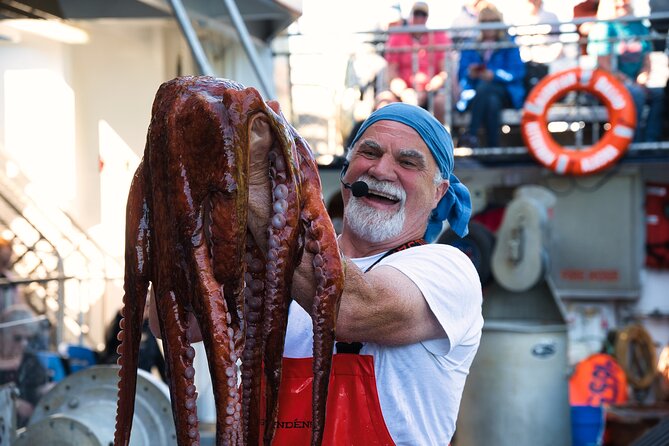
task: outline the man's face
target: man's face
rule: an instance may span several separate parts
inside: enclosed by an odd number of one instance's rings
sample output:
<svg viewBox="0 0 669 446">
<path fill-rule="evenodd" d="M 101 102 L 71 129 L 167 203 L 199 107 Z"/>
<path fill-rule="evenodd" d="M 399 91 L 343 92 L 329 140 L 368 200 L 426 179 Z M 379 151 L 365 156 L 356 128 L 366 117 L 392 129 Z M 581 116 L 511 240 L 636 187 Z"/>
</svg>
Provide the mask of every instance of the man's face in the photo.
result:
<svg viewBox="0 0 669 446">
<path fill-rule="evenodd" d="M 30 339 L 31 335 L 28 331 L 20 327 L 15 327 L 11 328 L 7 328 L 3 330 L 0 339 L 2 339 L 2 354 L 8 358 L 14 358 L 20 356 L 25 349 Z"/>
<path fill-rule="evenodd" d="M 427 21 L 428 17 L 428 14 L 421 10 L 417 10 L 412 13 L 411 18 L 411 25 L 425 25 Z"/>
<path fill-rule="evenodd" d="M 624 16 L 632 13 L 631 3 L 630 0 L 614 0 L 615 4 L 615 6 L 616 16 L 621 17 L 619 16 Z"/>
<path fill-rule="evenodd" d="M 373 243 L 403 238 L 403 234 L 422 236 L 430 213 L 436 206 L 448 187 L 448 182 L 438 186 L 433 182 L 438 170 L 435 161 L 425 143 L 416 131 L 406 125 L 392 121 L 380 121 L 371 125 L 360 138 L 354 147 L 349 168 L 345 176 L 345 181 L 350 183 L 360 179 L 369 183 L 370 195 L 359 198 L 353 197 L 348 189 L 344 190 L 345 216 L 345 225 L 359 237 Z"/>
</svg>

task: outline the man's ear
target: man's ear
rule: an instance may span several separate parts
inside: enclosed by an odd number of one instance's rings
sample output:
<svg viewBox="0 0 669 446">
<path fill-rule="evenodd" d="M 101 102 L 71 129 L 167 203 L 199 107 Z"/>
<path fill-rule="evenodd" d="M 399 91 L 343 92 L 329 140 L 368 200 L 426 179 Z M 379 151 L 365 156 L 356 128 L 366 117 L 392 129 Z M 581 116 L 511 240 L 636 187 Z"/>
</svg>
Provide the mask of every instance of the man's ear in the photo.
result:
<svg viewBox="0 0 669 446">
<path fill-rule="evenodd" d="M 450 185 L 450 184 L 449 180 L 443 180 L 437 187 L 435 195 L 435 201 L 434 205 L 436 208 L 436 206 L 446 193 Z"/>
</svg>

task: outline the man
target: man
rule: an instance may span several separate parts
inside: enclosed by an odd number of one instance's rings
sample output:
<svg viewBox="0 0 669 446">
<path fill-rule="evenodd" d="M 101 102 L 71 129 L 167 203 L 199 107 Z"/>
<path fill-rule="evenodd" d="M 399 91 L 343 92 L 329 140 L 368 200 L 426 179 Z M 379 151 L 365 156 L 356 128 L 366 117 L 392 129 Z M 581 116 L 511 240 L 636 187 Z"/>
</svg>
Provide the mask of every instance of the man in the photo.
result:
<svg viewBox="0 0 669 446">
<path fill-rule="evenodd" d="M 485 0 L 466 0 L 462 6 L 459 14 L 454 19 L 451 24 L 451 27 L 457 29 L 454 31 L 450 31 L 453 38 L 457 43 L 473 41 L 478 38 L 479 31 L 475 29 L 466 29 L 476 27 L 478 24 L 478 11 Z"/>
<path fill-rule="evenodd" d="M 334 355 L 325 428 L 324 444 L 448 445 L 453 434 L 465 380 L 479 344 L 483 322 L 481 311 L 482 298 L 480 280 L 471 261 L 457 248 L 440 244 L 426 244 L 437 239 L 445 219 L 459 236 L 466 236 L 471 207 L 469 192 L 453 174 L 453 141 L 442 125 L 423 108 L 395 102 L 373 112 L 354 138 L 343 177 L 344 182 L 365 181 L 370 193 L 355 198 L 347 187 L 343 187 L 344 219 L 339 245 L 345 265 L 345 282 L 337 320 L 337 340 L 358 343 L 337 346 L 338 353 Z M 311 308 L 316 289 L 312 255 L 306 249 L 294 276 L 285 348 L 274 446 L 309 444 L 311 432 L 312 321 L 303 308 Z M 260 247 L 266 247 L 271 204 L 267 154 L 273 137 L 268 124 L 262 117 L 253 121 L 251 132 L 251 158 L 249 178 L 249 227 Z M 189 339 L 194 342 L 202 339 L 196 324 L 189 328 Z M 152 311 L 154 333 L 158 333 L 155 306 Z"/>
<path fill-rule="evenodd" d="M 545 9 L 543 0 L 526 0 L 522 5 L 515 5 L 507 23 L 518 26 L 515 31 L 517 36 L 515 40 L 520 47 L 521 56 L 524 62 L 531 62 L 549 65 L 557 60 L 562 52 L 562 46 L 559 42 L 559 20 L 556 14 Z"/>
<path fill-rule="evenodd" d="M 450 38 L 443 32 L 427 32 L 426 24 L 429 14 L 429 8 L 426 2 L 416 2 L 412 8 L 408 24 L 415 28 L 421 28 L 420 32 L 404 33 L 391 33 L 386 45 L 385 57 L 388 64 L 388 77 L 390 90 L 404 102 L 420 105 L 424 108 L 428 108 L 428 94 L 434 94 L 433 110 L 438 120 L 443 123 L 445 101 L 444 94 L 440 91 L 448 77 L 444 64 L 445 50 L 430 48 L 432 46 L 444 46 L 451 43 Z"/>
<path fill-rule="evenodd" d="M 465 236 L 471 207 L 468 191 L 453 174 L 453 143 L 445 128 L 424 109 L 403 103 L 394 103 L 375 111 L 363 124 L 353 141 L 343 179 L 345 183 L 364 181 L 369 187 L 369 194 L 355 198 L 347 187 L 343 187 L 344 219 L 339 246 L 344 257 L 346 276 L 337 323 L 337 340 L 361 342 L 359 354 L 336 354 L 333 366 L 334 377 L 329 392 L 325 439 L 327 444 L 348 444 L 447 445 L 453 434 L 464 383 L 479 343 L 483 321 L 481 314 L 481 288 L 478 276 L 470 260 L 456 248 L 439 244 L 421 244 L 437 238 L 445 218 L 458 235 Z M 309 429 L 301 436 L 294 436 L 295 429 L 281 429 L 296 417 L 294 410 L 300 400 L 310 407 L 310 367 L 303 381 L 291 381 L 300 358 L 311 357 L 312 322 L 303 308 L 310 308 L 315 288 L 310 254 L 305 250 L 303 259 L 295 274 L 285 347 L 284 376 L 280 392 L 278 429 L 274 444 L 308 444 Z M 266 152 L 257 148 L 269 144 L 254 144 L 250 182 L 250 221 L 257 239 L 265 235 L 268 219 L 269 186 L 266 172 Z M 260 140 L 267 140 L 268 129 L 257 119 L 254 134 Z M 355 353 L 355 346 L 347 345 L 346 351 Z M 304 398 L 295 397 L 306 388 Z"/>
</svg>

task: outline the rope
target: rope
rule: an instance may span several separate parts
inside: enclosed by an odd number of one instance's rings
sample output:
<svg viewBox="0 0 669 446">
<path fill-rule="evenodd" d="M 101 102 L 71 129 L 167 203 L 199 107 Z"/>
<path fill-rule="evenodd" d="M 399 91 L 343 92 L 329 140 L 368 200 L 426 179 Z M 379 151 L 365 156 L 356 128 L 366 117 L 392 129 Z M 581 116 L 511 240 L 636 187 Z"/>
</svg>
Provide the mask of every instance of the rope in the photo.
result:
<svg viewBox="0 0 669 446">
<path fill-rule="evenodd" d="M 615 355 L 618 362 L 623 368 L 627 376 L 628 381 L 636 390 L 646 389 L 651 386 L 655 377 L 656 371 L 655 346 L 653 340 L 645 329 L 640 325 L 629 325 L 619 332 L 616 340 L 615 349 Z"/>
</svg>

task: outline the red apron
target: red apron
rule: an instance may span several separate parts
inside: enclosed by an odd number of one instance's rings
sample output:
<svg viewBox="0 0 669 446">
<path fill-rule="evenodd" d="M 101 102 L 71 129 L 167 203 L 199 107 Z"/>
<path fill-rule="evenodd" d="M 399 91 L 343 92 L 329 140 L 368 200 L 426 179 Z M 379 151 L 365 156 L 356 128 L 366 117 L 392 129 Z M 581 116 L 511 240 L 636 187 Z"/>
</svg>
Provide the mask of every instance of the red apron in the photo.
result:
<svg viewBox="0 0 669 446">
<path fill-rule="evenodd" d="M 323 446 L 357 446 L 394 445 L 381 413 L 374 373 L 373 357 L 369 355 L 347 354 L 334 354 L 328 394 L 325 428 Z M 309 445 L 311 438 L 312 406 L 312 385 L 313 379 L 312 358 L 284 358 L 279 396 L 279 410 L 276 433 L 273 442 L 273 446 L 294 446 Z"/>
</svg>

